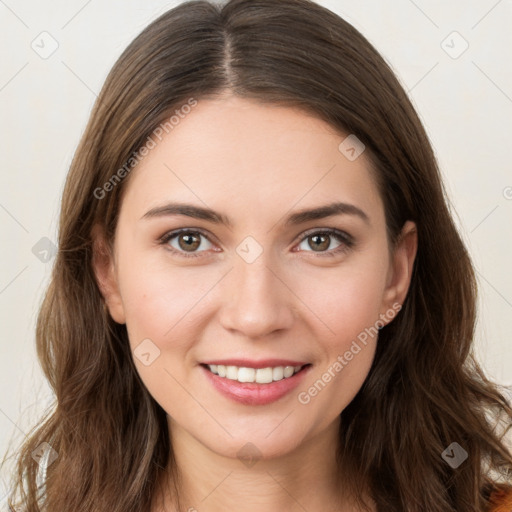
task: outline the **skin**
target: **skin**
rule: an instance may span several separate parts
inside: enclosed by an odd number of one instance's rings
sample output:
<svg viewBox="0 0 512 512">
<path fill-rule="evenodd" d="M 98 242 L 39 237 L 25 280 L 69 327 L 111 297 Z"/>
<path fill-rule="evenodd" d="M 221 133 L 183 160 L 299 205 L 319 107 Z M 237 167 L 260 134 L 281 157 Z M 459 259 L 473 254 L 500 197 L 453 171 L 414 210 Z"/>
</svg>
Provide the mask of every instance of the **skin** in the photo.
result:
<svg viewBox="0 0 512 512">
<path fill-rule="evenodd" d="M 334 458 L 340 414 L 358 392 L 368 374 L 378 340 L 374 337 L 305 405 L 296 396 L 314 384 L 352 344 L 359 334 L 406 299 L 418 242 L 414 224 L 406 222 L 400 244 L 392 252 L 387 239 L 383 204 L 364 153 L 352 162 L 337 148 L 346 135 L 304 112 L 284 106 L 270 106 L 228 95 L 214 100 L 203 100 L 151 151 L 131 174 L 121 207 L 112 258 L 105 250 L 101 234 L 96 232 L 95 273 L 113 320 L 126 324 L 132 350 L 148 337 L 161 353 L 148 367 L 134 357 L 137 370 L 150 393 L 167 413 L 174 453 L 183 477 L 184 510 L 217 511 L 358 510 L 336 478 L 337 468 Z M 242 405 L 223 396 L 208 382 L 199 364 L 207 360 L 237 357 L 254 359 L 283 358 L 309 362 L 312 366 L 299 388 L 268 405 Z M 178 201 L 210 208 L 230 218 L 232 227 L 181 215 L 166 215 L 143 218 L 150 209 Z M 288 226 L 284 223 L 288 214 L 337 201 L 349 202 L 365 212 L 369 221 L 348 213 Z M 164 244 L 158 241 L 164 234 L 180 228 L 201 229 L 207 237 L 194 238 L 197 257 L 187 257 L 178 236 Z M 353 237 L 354 245 L 334 254 L 345 243 L 330 235 L 318 249 L 312 235 L 327 228 L 339 229 Z M 254 262 L 248 264 L 235 250 L 249 234 L 264 250 Z M 256 463 L 249 468 L 236 453 L 250 441 L 257 449 Z M 171 497 L 165 496 L 165 510 L 175 510 Z"/>
</svg>

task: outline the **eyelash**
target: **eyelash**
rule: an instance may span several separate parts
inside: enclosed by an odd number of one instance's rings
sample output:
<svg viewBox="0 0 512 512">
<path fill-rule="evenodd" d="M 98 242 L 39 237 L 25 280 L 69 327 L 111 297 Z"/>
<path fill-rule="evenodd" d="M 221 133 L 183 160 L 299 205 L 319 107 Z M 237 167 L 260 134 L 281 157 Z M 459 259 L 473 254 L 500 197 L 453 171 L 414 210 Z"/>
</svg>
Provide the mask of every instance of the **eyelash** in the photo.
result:
<svg viewBox="0 0 512 512">
<path fill-rule="evenodd" d="M 349 251 L 355 244 L 353 238 L 345 232 L 332 228 L 321 229 L 311 230 L 305 233 L 299 242 L 300 243 L 314 235 L 328 235 L 337 239 L 341 244 L 340 246 L 329 251 L 321 251 L 316 254 L 322 257 L 333 257 L 339 254 Z M 168 250 L 185 258 L 196 257 L 200 256 L 203 251 L 187 253 L 187 252 L 178 250 L 168 245 L 169 241 L 181 234 L 186 233 L 188 234 L 201 235 L 212 243 L 208 236 L 200 229 L 183 228 L 181 229 L 172 231 L 165 234 L 159 240 L 160 245 L 167 245 Z M 305 251 L 308 252 L 316 252 L 314 251 Z"/>
</svg>

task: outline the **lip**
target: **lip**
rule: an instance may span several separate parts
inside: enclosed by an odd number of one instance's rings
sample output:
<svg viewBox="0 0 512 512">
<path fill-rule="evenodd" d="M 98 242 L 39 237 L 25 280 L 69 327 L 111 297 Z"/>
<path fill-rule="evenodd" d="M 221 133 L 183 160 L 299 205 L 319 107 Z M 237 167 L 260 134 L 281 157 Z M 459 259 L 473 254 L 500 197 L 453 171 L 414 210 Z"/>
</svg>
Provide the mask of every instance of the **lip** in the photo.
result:
<svg viewBox="0 0 512 512">
<path fill-rule="evenodd" d="M 202 364 L 209 365 L 219 365 L 243 367 L 258 369 L 262 368 L 282 366 L 303 366 L 309 363 L 307 362 L 279 359 L 265 359 L 256 361 L 241 358 L 239 359 L 228 359 L 204 361 Z"/>
<path fill-rule="evenodd" d="M 286 396 L 298 386 L 310 369 L 312 365 L 308 364 L 293 376 L 269 383 L 264 384 L 254 383 L 241 383 L 237 381 L 221 377 L 213 373 L 205 365 L 200 365 L 201 369 L 210 383 L 224 396 L 234 401 L 244 405 L 266 405 L 276 401 Z M 269 366 L 288 366 L 288 364 L 282 364 L 283 360 L 272 360 L 273 364 L 263 364 L 260 366 L 248 366 L 246 361 L 241 365 L 240 360 L 228 360 L 235 366 L 242 366 L 254 368 L 263 368 Z M 207 364 L 228 364 L 224 361 L 219 363 L 204 363 Z M 298 364 L 289 364 L 289 366 L 298 366 L 302 364 L 299 361 Z M 234 361 L 238 361 L 239 364 L 234 364 Z M 275 364 L 275 361 L 279 361 L 279 364 Z M 291 360 L 290 363 L 296 363 Z M 262 363 L 261 361 L 255 364 Z"/>
</svg>

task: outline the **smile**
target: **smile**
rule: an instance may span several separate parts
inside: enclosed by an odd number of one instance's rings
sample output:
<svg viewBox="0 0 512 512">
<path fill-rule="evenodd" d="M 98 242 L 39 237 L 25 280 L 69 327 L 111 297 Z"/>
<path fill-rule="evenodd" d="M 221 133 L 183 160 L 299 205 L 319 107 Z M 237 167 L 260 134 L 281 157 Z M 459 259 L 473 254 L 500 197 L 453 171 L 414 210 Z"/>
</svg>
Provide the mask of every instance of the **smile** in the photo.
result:
<svg viewBox="0 0 512 512">
<path fill-rule="evenodd" d="M 208 369 L 213 373 L 221 377 L 237 381 L 241 383 L 252 383 L 265 384 L 282 380 L 291 377 L 302 369 L 303 365 L 293 366 L 279 366 L 262 368 L 254 369 L 256 368 L 219 365 L 207 365 Z"/>
<path fill-rule="evenodd" d="M 217 364 L 213 362 L 199 364 L 207 380 L 220 394 L 227 398 L 244 405 L 257 406 L 266 405 L 279 400 L 290 394 L 300 383 L 313 366 L 307 363 L 289 364 L 278 364 L 286 361 L 269 361 L 257 363 L 242 362 L 238 359 L 239 366 L 232 364 Z"/>
</svg>

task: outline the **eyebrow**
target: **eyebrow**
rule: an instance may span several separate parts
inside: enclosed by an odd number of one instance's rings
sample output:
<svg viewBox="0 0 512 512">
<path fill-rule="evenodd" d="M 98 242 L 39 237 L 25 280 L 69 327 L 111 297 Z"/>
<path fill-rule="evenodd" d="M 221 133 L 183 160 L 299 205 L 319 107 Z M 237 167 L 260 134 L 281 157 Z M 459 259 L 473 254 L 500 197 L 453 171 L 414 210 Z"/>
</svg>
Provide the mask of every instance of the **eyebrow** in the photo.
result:
<svg viewBox="0 0 512 512">
<path fill-rule="evenodd" d="M 143 215 L 140 220 L 176 215 L 182 215 L 211 222 L 217 224 L 222 224 L 232 228 L 232 222 L 228 217 L 211 209 L 184 203 L 170 203 L 165 205 L 154 207 Z M 310 209 L 304 209 L 296 212 L 290 215 L 286 218 L 285 225 L 296 225 L 310 221 L 322 219 L 334 215 L 353 215 L 362 219 L 366 224 L 370 225 L 370 220 L 368 215 L 362 210 L 356 206 L 348 203 L 339 202 L 336 202 Z"/>
</svg>

